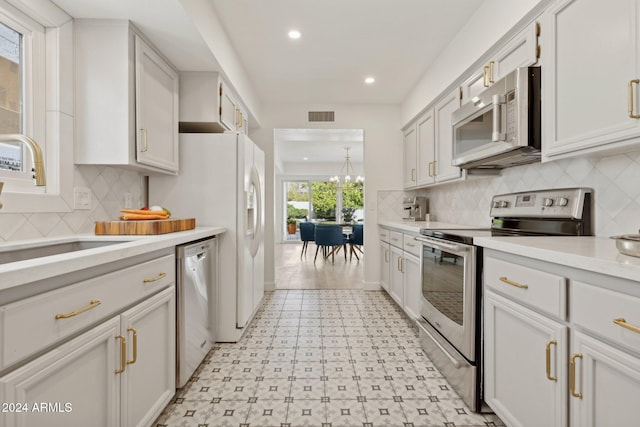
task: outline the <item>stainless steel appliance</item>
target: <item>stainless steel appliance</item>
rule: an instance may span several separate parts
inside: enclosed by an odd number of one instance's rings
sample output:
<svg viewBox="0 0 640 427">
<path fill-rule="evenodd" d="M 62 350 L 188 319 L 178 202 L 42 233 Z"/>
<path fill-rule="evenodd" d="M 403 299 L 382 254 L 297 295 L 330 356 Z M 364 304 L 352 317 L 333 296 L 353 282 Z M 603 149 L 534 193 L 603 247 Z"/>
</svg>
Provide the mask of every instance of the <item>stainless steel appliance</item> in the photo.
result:
<svg viewBox="0 0 640 427">
<path fill-rule="evenodd" d="M 424 221 L 425 217 L 428 212 L 428 201 L 426 197 L 420 196 L 414 197 L 405 197 L 403 200 L 403 208 L 405 215 L 403 218 L 403 221 Z"/>
<path fill-rule="evenodd" d="M 541 144 L 540 113 L 540 67 L 523 67 L 515 70 L 498 81 L 452 113 L 453 133 L 453 165 L 466 169 L 497 169 L 539 161 Z"/>
<path fill-rule="evenodd" d="M 482 410 L 481 336 L 482 276 L 482 248 L 474 245 L 474 238 L 489 236 L 569 236 L 592 235 L 591 208 L 591 189 L 573 188 L 515 193 L 493 196 L 491 210 L 492 224 L 490 229 L 472 229 L 422 230 L 421 235 L 415 238 L 422 244 L 421 261 L 422 285 L 422 319 L 418 321 L 421 345 L 425 351 L 473 412 Z"/>
<path fill-rule="evenodd" d="M 190 243 L 176 247 L 177 271 L 177 280 L 176 341 L 177 345 L 176 364 L 176 387 L 183 387 L 216 341 L 216 320 L 215 311 L 217 296 L 217 241 L 215 237 L 204 240 Z"/>
</svg>

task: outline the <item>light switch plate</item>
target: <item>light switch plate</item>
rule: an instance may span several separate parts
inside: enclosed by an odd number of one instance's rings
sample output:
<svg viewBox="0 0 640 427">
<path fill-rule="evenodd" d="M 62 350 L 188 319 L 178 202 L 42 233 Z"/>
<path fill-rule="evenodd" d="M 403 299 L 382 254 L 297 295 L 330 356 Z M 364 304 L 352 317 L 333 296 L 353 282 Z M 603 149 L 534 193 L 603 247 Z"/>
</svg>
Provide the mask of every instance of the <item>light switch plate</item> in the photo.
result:
<svg viewBox="0 0 640 427">
<path fill-rule="evenodd" d="M 92 207 L 92 202 L 91 189 L 84 187 L 74 187 L 74 209 L 81 210 L 90 210 Z"/>
</svg>

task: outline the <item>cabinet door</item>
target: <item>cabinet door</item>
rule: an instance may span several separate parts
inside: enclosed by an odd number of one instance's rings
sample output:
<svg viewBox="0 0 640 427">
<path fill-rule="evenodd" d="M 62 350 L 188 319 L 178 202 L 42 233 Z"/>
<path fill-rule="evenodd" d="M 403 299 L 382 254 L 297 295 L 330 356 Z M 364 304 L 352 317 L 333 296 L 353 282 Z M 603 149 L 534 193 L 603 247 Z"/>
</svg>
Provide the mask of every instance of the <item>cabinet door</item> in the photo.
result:
<svg viewBox="0 0 640 427">
<path fill-rule="evenodd" d="M 436 157 L 434 170 L 436 182 L 442 182 L 457 179 L 462 176 L 460 168 L 452 166 L 453 148 L 453 132 L 452 128 L 451 115 L 460 105 L 460 94 L 457 88 L 435 106 L 435 123 L 436 145 L 435 149 Z"/>
<path fill-rule="evenodd" d="M 394 300 L 403 308 L 403 291 L 404 281 L 402 269 L 403 257 L 403 250 L 394 246 L 390 246 L 391 257 L 390 274 L 390 278 L 389 293 Z"/>
<path fill-rule="evenodd" d="M 461 103 L 463 104 L 471 100 L 475 96 L 488 87 L 488 85 L 485 74 L 487 72 L 484 68 L 477 71 L 473 74 L 466 80 L 462 83 L 461 87 L 462 95 Z"/>
<path fill-rule="evenodd" d="M 135 51 L 136 63 L 136 160 L 140 163 L 174 172 L 178 172 L 178 107 L 179 103 L 178 94 L 179 82 L 177 73 L 149 46 L 141 38 L 136 36 L 136 46 Z"/>
<path fill-rule="evenodd" d="M 220 117 L 220 121 L 228 130 L 235 131 L 236 129 L 236 116 L 237 112 L 236 107 L 236 102 L 226 84 L 221 80 L 220 83 L 219 95 L 220 97 L 220 109 L 219 113 Z"/>
<path fill-rule="evenodd" d="M 571 358 L 574 362 L 570 368 L 575 370 L 575 386 L 571 388 L 570 393 L 572 426 L 581 427 L 623 426 L 637 426 L 640 419 L 640 407 L 637 400 L 640 395 L 640 358 L 629 355 L 587 335 L 575 331 L 572 335 L 572 354 Z M 575 395 L 581 393 L 581 398 Z"/>
<path fill-rule="evenodd" d="M 116 369 L 120 367 L 121 340 L 116 338 L 120 329 L 119 318 L 114 318 L 66 343 L 22 367 L 0 378 L 0 402 L 26 402 L 29 406 L 28 413 L 5 413 L 0 416 L 0 426 L 12 427 L 18 425 L 28 427 L 55 426 L 63 427 L 72 426 L 119 426 L 119 394 L 120 374 L 116 374 Z M 35 411 L 32 405 L 42 403 L 52 404 L 41 412 Z"/>
<path fill-rule="evenodd" d="M 536 63 L 538 59 L 537 54 L 537 40 L 540 29 L 539 23 L 534 22 L 515 36 L 502 48 L 497 52 L 488 68 L 489 72 L 488 79 L 491 84 L 507 75 L 518 68 L 532 65 Z"/>
<path fill-rule="evenodd" d="M 484 396 L 487 403 L 508 426 L 566 426 L 567 422 L 566 392 L 567 388 L 566 362 L 567 352 L 567 327 L 560 323 L 538 314 L 493 293 L 487 291 L 485 299 L 485 334 L 484 343 L 485 389 Z"/>
<path fill-rule="evenodd" d="M 403 147 L 403 185 L 405 189 L 415 187 L 417 182 L 416 158 L 417 144 L 417 133 L 415 123 L 404 132 Z"/>
<path fill-rule="evenodd" d="M 543 92 L 542 117 L 544 122 L 543 155 L 547 157 L 576 151 L 591 152 L 614 147 L 606 145 L 617 142 L 617 146 L 633 144 L 628 139 L 638 135 L 638 119 L 631 118 L 628 110 L 630 93 L 633 88 L 633 113 L 638 115 L 640 94 L 637 83 L 629 87 L 631 80 L 640 78 L 638 71 L 638 38 L 640 34 L 638 30 L 638 6 L 636 0 L 622 0 L 614 2 L 605 2 L 598 0 L 562 0 L 555 3 L 546 11 L 542 27 L 545 35 L 544 51 L 545 65 L 542 69 Z"/>
<path fill-rule="evenodd" d="M 417 126 L 417 185 L 426 185 L 431 184 L 435 181 L 434 168 L 435 142 L 435 135 L 434 110 L 432 109 L 418 119 L 416 126 Z"/>
<path fill-rule="evenodd" d="M 381 268 L 381 272 L 380 283 L 382 288 L 389 292 L 390 266 L 391 260 L 390 245 L 387 243 L 381 243 L 380 249 L 381 249 L 380 255 L 381 257 L 380 262 Z"/>
<path fill-rule="evenodd" d="M 127 364 L 122 379 L 121 397 L 122 419 L 122 426 L 148 426 L 159 415 L 175 393 L 175 289 L 171 287 L 122 314 L 122 327 L 121 334 L 127 338 Z"/>
<path fill-rule="evenodd" d="M 421 288 L 420 261 L 418 257 L 405 252 L 404 255 L 403 267 L 404 275 L 404 298 L 404 309 L 411 319 L 420 318 Z"/>
</svg>

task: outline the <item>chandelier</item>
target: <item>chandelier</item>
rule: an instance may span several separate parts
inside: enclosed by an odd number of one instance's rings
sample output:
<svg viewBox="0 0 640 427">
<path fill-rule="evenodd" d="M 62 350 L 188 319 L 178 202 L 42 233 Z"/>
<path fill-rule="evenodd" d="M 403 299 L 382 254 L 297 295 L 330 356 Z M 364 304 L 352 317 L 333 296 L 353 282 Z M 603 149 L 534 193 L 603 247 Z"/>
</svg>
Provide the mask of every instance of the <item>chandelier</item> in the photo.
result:
<svg viewBox="0 0 640 427">
<path fill-rule="evenodd" d="M 359 175 L 354 177 L 351 175 L 355 172 L 353 166 L 350 161 L 350 157 L 349 153 L 350 147 L 345 147 L 346 153 L 345 160 L 343 165 L 341 169 L 341 175 L 336 175 L 330 178 L 330 182 L 343 183 L 348 183 L 354 181 L 357 183 L 363 183 L 365 178 Z"/>
</svg>

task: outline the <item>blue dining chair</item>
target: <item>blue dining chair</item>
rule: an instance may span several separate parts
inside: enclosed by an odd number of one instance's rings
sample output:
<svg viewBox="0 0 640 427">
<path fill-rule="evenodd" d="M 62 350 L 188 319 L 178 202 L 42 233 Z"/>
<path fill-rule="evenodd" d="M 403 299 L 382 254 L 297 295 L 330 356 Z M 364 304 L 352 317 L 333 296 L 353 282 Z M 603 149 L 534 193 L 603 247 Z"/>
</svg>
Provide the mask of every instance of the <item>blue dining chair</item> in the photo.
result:
<svg viewBox="0 0 640 427">
<path fill-rule="evenodd" d="M 354 254 L 359 261 L 359 259 L 357 252 L 363 253 L 362 247 L 363 245 L 363 224 L 357 224 L 352 226 L 352 233 L 348 240 L 350 251 L 350 261 Z"/>
<path fill-rule="evenodd" d="M 299 225 L 300 233 L 300 237 L 303 243 L 301 254 L 301 257 L 306 254 L 309 242 L 315 240 L 315 224 L 311 222 L 301 222 Z"/>
<path fill-rule="evenodd" d="M 315 242 L 317 246 L 314 262 L 315 263 L 318 255 L 318 251 L 322 246 L 323 250 L 323 255 L 325 259 L 331 256 L 334 263 L 335 253 L 344 247 L 345 255 L 345 262 L 346 260 L 346 249 L 347 239 L 343 234 L 342 225 L 324 224 L 317 224 L 315 227 Z"/>
</svg>

